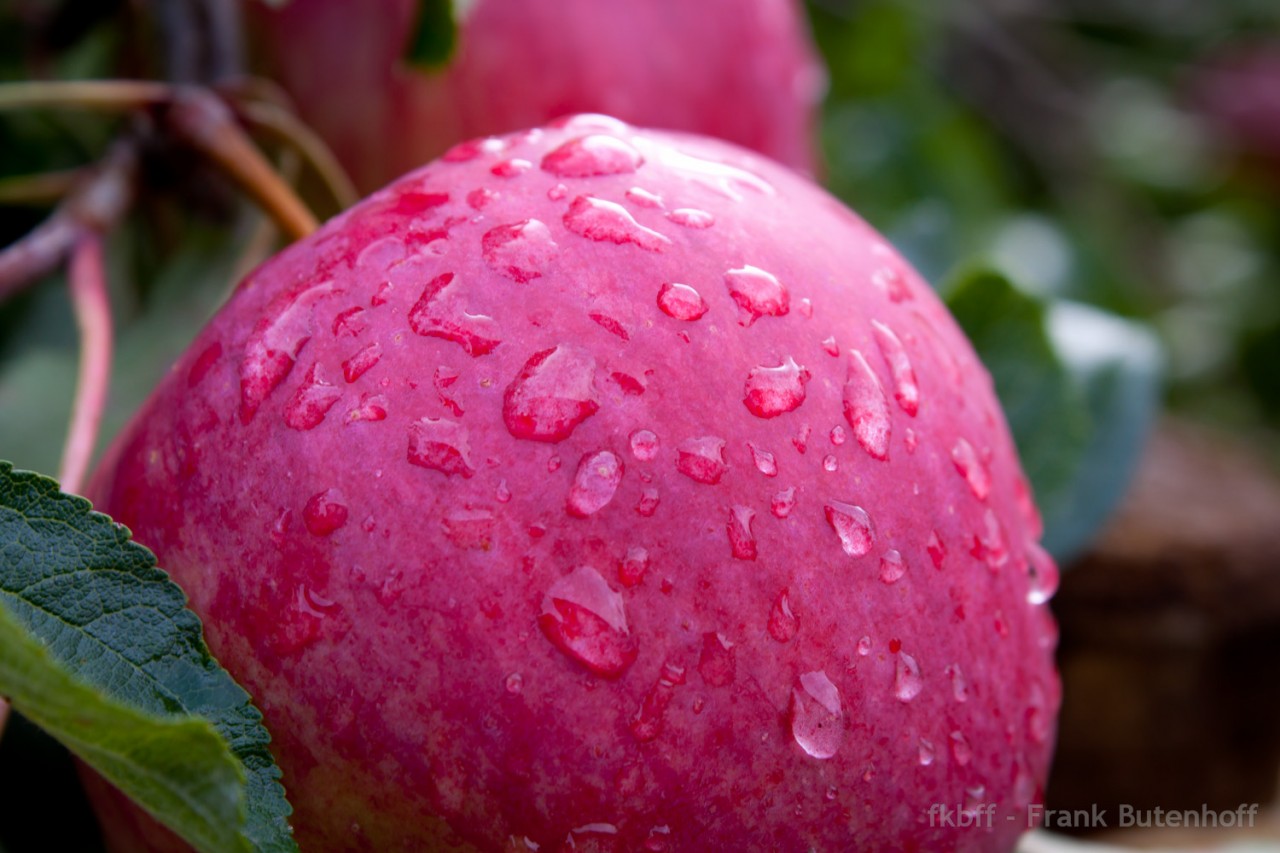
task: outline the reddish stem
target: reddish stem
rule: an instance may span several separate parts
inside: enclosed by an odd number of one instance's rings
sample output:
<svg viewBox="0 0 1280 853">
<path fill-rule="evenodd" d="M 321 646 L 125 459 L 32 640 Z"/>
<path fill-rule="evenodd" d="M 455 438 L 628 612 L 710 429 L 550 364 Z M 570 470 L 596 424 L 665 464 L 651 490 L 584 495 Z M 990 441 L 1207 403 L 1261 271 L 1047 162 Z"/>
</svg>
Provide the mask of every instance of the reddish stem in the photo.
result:
<svg viewBox="0 0 1280 853">
<path fill-rule="evenodd" d="M 69 493 L 79 493 L 95 447 L 109 387 L 112 352 L 112 321 L 105 276 L 102 236 L 88 231 L 78 242 L 72 252 L 69 275 L 69 286 L 81 338 L 80 367 L 71 420 L 63 452 L 60 477 L 62 491 Z"/>
</svg>

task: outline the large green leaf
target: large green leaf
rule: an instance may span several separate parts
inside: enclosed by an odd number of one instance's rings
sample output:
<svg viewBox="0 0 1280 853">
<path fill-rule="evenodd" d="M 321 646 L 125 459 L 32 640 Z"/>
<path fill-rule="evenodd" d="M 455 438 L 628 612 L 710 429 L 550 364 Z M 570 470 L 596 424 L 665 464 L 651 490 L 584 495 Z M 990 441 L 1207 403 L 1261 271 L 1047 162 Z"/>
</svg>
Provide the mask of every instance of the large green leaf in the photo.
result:
<svg viewBox="0 0 1280 853">
<path fill-rule="evenodd" d="M 184 593 L 158 568 L 151 552 L 131 540 L 128 530 L 95 512 L 84 499 L 62 494 L 53 480 L 0 463 L 0 649 L 0 694 L 12 697 L 16 709 L 43 726 L 69 748 L 176 831 L 204 850 L 296 851 L 287 819 L 290 812 L 259 713 L 246 694 L 212 658 L 203 642 L 199 620 L 187 607 Z"/>
</svg>

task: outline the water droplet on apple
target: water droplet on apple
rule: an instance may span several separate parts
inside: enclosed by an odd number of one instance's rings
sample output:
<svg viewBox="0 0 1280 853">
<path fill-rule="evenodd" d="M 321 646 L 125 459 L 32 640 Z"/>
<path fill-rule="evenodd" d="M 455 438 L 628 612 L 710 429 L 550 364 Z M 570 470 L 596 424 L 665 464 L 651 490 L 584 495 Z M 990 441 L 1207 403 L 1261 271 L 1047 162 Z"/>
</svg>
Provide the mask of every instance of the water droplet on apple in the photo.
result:
<svg viewBox="0 0 1280 853">
<path fill-rule="evenodd" d="M 776 192 L 772 185 L 758 175 L 739 167 L 688 154 L 668 145 L 646 141 L 657 159 L 668 169 L 682 173 L 686 178 L 707 188 L 732 201 L 741 201 L 744 197 L 737 189 L 744 188 L 764 196 L 774 196 Z"/>
<path fill-rule="evenodd" d="M 601 510 L 613 499 L 624 473 L 623 463 L 615 454 L 606 449 L 586 455 L 581 458 L 566 500 L 566 510 L 574 517 L 585 518 Z"/>
<path fill-rule="evenodd" d="M 502 140 L 492 137 L 482 137 L 468 140 L 458 143 L 450 148 L 441 156 L 441 160 L 448 163 L 459 163 L 471 161 L 479 157 L 483 154 L 492 154 L 502 150 L 505 144 Z"/>
<path fill-rule="evenodd" d="M 844 415 L 859 445 L 874 459 L 887 460 L 891 429 L 891 422 L 887 398 L 882 386 L 860 351 L 855 349 L 850 351 L 846 382 L 843 388 L 842 404 Z"/>
<path fill-rule="evenodd" d="M 630 340 L 630 335 L 624 326 L 615 318 L 601 312 L 596 311 L 588 314 L 589 318 L 610 333 L 616 336 L 626 343 Z"/>
<path fill-rule="evenodd" d="M 618 204 L 589 196 L 579 196 L 571 203 L 569 211 L 563 217 L 564 224 L 570 232 L 597 242 L 608 242 L 620 245 L 631 244 L 648 251 L 655 252 L 664 250 L 671 243 L 667 237 L 638 223 L 625 208 Z"/>
<path fill-rule="evenodd" d="M 768 477 L 775 477 L 778 472 L 776 460 L 773 454 L 759 448 L 754 444 L 748 441 L 748 447 L 752 455 L 755 466 L 760 473 Z"/>
<path fill-rule="evenodd" d="M 798 453 L 803 454 L 807 451 L 808 442 L 812 431 L 811 426 L 807 423 L 802 423 L 798 429 L 796 434 L 792 439 L 792 443 Z"/>
<path fill-rule="evenodd" d="M 864 657 L 870 654 L 872 647 L 871 637 L 863 635 L 857 642 L 855 650 L 858 655 Z"/>
<path fill-rule="evenodd" d="M 739 325 L 749 326 L 763 316 L 784 316 L 789 312 L 790 296 L 786 287 L 771 273 L 750 265 L 729 270 L 724 277 L 729 294 L 740 309 Z"/>
<path fill-rule="evenodd" d="M 953 697 L 957 702 L 962 703 L 967 702 L 968 696 L 968 689 L 967 682 L 959 664 L 952 663 L 945 667 L 944 672 L 951 680 Z"/>
<path fill-rule="evenodd" d="M 460 475 L 464 478 L 469 478 L 476 472 L 469 458 L 468 429 L 457 422 L 445 419 L 423 418 L 409 426 L 407 458 L 411 464 L 443 473 L 447 476 Z"/>
<path fill-rule="evenodd" d="M 1026 545 L 1028 564 L 1028 586 L 1027 601 L 1033 605 L 1042 605 L 1049 601 L 1057 590 L 1059 582 L 1059 571 L 1053 558 L 1035 540 L 1029 540 Z"/>
<path fill-rule="evenodd" d="M 882 291 L 893 303 L 900 303 L 912 298 L 908 284 L 902 272 L 895 268 L 889 267 L 881 267 L 874 270 L 871 276 L 872 283 Z"/>
<path fill-rule="evenodd" d="M 241 394 L 240 419 L 243 424 L 249 423 L 263 402 L 290 372 L 300 351 L 310 339 L 314 331 L 314 309 L 317 302 L 334 292 L 334 282 L 326 280 L 273 300 L 263 311 L 263 318 L 254 328 L 246 344 L 246 354 L 240 365 L 240 388 Z"/>
<path fill-rule="evenodd" d="M 946 547 L 941 538 L 937 530 L 932 530 L 926 546 L 927 552 L 936 569 L 940 570 L 943 566 L 947 551 Z"/>
<path fill-rule="evenodd" d="M 546 225 L 536 219 L 527 219 L 520 222 L 496 226 L 485 233 L 481 240 L 483 259 L 492 270 L 518 283 L 526 283 L 541 276 L 556 257 L 559 249 Z"/>
<path fill-rule="evenodd" d="M 757 543 L 751 527 L 755 514 L 754 510 L 742 505 L 733 505 L 730 509 L 727 531 L 733 557 L 743 560 L 755 560 L 757 556 Z"/>
<path fill-rule="evenodd" d="M 975 534 L 970 552 L 972 556 L 984 561 L 990 570 L 995 571 L 1004 566 L 1009 560 L 1009 552 L 1006 544 L 1004 531 L 998 517 L 992 508 L 987 507 L 983 515 L 984 529 L 981 533 Z"/>
<path fill-rule="evenodd" d="M 647 549 L 633 546 L 628 549 L 625 555 L 618 563 L 618 577 L 623 586 L 630 588 L 638 585 L 642 582 L 650 564 L 650 558 Z"/>
<path fill-rule="evenodd" d="M 904 446 L 909 454 L 913 454 L 917 448 L 918 444 L 918 436 L 913 428 L 908 427 L 904 432 Z"/>
<path fill-rule="evenodd" d="M 972 749 L 967 739 L 962 732 L 958 730 L 954 730 L 949 734 L 950 747 L 952 755 L 958 765 L 963 767 L 968 765 L 972 759 Z"/>
<path fill-rule="evenodd" d="M 806 395 L 806 386 L 811 377 L 811 373 L 788 356 L 783 364 L 775 367 L 757 366 L 750 371 L 745 383 L 743 403 L 754 416 L 767 419 L 795 410 L 804 402 Z"/>
<path fill-rule="evenodd" d="M 347 383 L 352 383 L 369 370 L 376 366 L 382 355 L 380 342 L 374 341 L 358 351 L 342 363 L 344 378 Z"/>
<path fill-rule="evenodd" d="M 533 164 L 527 160 L 519 158 L 510 158 L 499 162 L 490 168 L 491 174 L 504 179 L 510 179 L 518 177 L 526 173 L 531 169 Z"/>
<path fill-rule="evenodd" d="M 918 741 L 918 763 L 922 766 L 929 766 L 934 762 L 936 754 L 935 748 L 932 742 L 924 737 L 920 737 Z"/>
<path fill-rule="evenodd" d="M 423 336 L 440 338 L 459 344 L 468 355 L 476 357 L 490 353 L 502 342 L 497 324 L 490 316 L 468 313 L 461 303 L 460 281 L 451 271 L 436 276 L 426 284 L 419 299 L 410 310 L 408 317 L 413 332 Z"/>
<path fill-rule="evenodd" d="M 630 445 L 634 458 L 640 461 L 651 461 L 657 456 L 659 448 L 659 439 L 655 433 L 647 429 L 639 429 L 632 432 L 629 438 Z"/>
<path fill-rule="evenodd" d="M 685 684 L 684 668 L 668 663 L 664 664 L 662 672 L 658 679 L 642 699 L 640 707 L 629 722 L 629 729 L 636 740 L 642 743 L 652 741 L 660 734 L 664 716 L 674 694 L 674 687 Z"/>
<path fill-rule="evenodd" d="M 838 357 L 839 353 L 839 347 L 834 336 L 830 336 L 821 342 L 821 346 L 826 353 L 833 357 Z"/>
<path fill-rule="evenodd" d="M 636 512 L 643 517 L 652 517 L 656 511 L 660 501 L 660 497 L 656 488 L 645 488 L 642 492 L 636 507 Z"/>
<path fill-rule="evenodd" d="M 310 430 L 322 422 L 326 414 L 342 396 L 342 391 L 326 381 L 319 363 L 314 363 L 308 371 L 302 383 L 284 406 L 284 421 L 290 428 L 301 431 Z"/>
<path fill-rule="evenodd" d="M 774 516 L 780 519 L 785 519 L 790 515 L 796 504 L 796 488 L 793 486 L 777 492 L 771 497 L 771 511 Z"/>
<path fill-rule="evenodd" d="M 694 229 L 703 229 L 710 228 L 715 222 L 713 215 L 705 210 L 689 208 L 680 208 L 667 213 L 667 218 L 675 224 Z"/>
<path fill-rule="evenodd" d="M 822 670 L 803 673 L 799 676 L 798 685 L 792 689 L 791 720 L 791 731 L 796 743 L 810 756 L 816 759 L 829 759 L 837 753 L 845 738 L 844 717 L 839 691 Z"/>
<path fill-rule="evenodd" d="M 978 500 L 985 501 L 989 495 L 991 483 L 989 474 L 986 468 L 978 457 L 973 447 L 965 438 L 961 437 L 956 442 L 951 451 L 951 457 L 956 469 L 965 480 L 972 492 Z"/>
<path fill-rule="evenodd" d="M 837 424 L 829 431 L 829 438 L 832 444 L 837 447 L 844 445 L 847 439 L 846 431 L 843 426 Z"/>
<path fill-rule="evenodd" d="M 540 163 L 542 169 L 562 178 L 578 178 L 633 173 L 643 164 L 644 159 L 640 152 L 626 142 L 613 136 L 601 134 L 591 134 L 565 142 L 545 155 Z"/>
<path fill-rule="evenodd" d="M 771 637 L 780 642 L 788 642 L 794 637 L 798 629 L 798 620 L 791 609 L 788 594 L 788 590 L 784 589 L 774 601 L 768 618 L 767 629 Z"/>
<path fill-rule="evenodd" d="M 477 211 L 482 210 L 501 196 L 497 192 L 485 187 L 480 187 L 467 194 L 466 199 L 468 206 Z"/>
<path fill-rule="evenodd" d="M 558 442 L 568 437 L 575 428 L 598 410 L 599 404 L 594 384 L 595 362 L 589 352 L 572 345 L 562 344 L 533 355 L 506 389 L 503 401 L 503 416 L 506 427 L 514 437 L 543 442 Z"/>
<path fill-rule="evenodd" d="M 356 407 L 348 411 L 346 418 L 346 424 L 358 422 L 375 422 L 385 420 L 387 416 L 387 401 L 384 395 L 371 393 L 363 393 Z"/>
<path fill-rule="evenodd" d="M 727 465 L 723 457 L 724 439 L 712 436 L 706 436 L 683 440 L 677 447 L 677 470 L 699 483 L 708 484 L 717 484 L 727 469 Z"/>
<path fill-rule="evenodd" d="M 703 634 L 702 648 L 698 665 L 699 673 L 707 685 L 717 687 L 730 685 L 735 681 L 736 659 L 733 644 L 722 633 L 708 632 Z"/>
<path fill-rule="evenodd" d="M 896 698 L 903 702 L 910 702 L 923 690 L 923 681 L 920 675 L 918 664 L 912 656 L 904 652 L 898 651 L 893 691 Z"/>
<path fill-rule="evenodd" d="M 904 346 L 898 337 L 889 327 L 878 321 L 872 321 L 873 332 L 894 383 L 894 397 L 902 410 L 913 418 L 918 412 L 920 392 L 914 371 Z"/>
<path fill-rule="evenodd" d="M 906 565 L 900 553 L 894 549 L 890 549 L 882 554 L 880 568 L 880 579 L 887 584 L 894 584 L 906 574 Z"/>
<path fill-rule="evenodd" d="M 833 454 L 829 454 L 824 457 L 822 465 L 824 470 L 829 473 L 837 472 L 839 466 L 837 458 Z"/>
<path fill-rule="evenodd" d="M 651 192 L 640 187 L 632 187 L 626 191 L 625 198 L 640 208 L 663 210 L 665 206 L 663 199 L 658 195 Z"/>
<path fill-rule="evenodd" d="M 448 512 L 442 520 L 442 525 L 446 536 L 456 548 L 487 551 L 491 549 L 495 517 L 492 511 L 485 507 L 476 507 L 465 506 Z"/>
<path fill-rule="evenodd" d="M 345 525 L 349 514 L 340 492 L 335 489 L 327 489 L 311 496 L 305 505 L 302 513 L 306 528 L 313 536 L 328 536 Z"/>
<path fill-rule="evenodd" d="M 635 660 L 639 647 L 628 630 L 622 596 L 613 590 L 593 567 L 583 565 L 555 581 L 544 598 L 538 623 L 545 636 L 562 652 L 592 672 L 604 678 L 617 678 L 623 675 Z"/>
<path fill-rule="evenodd" d="M 658 293 L 657 302 L 660 309 L 667 315 L 677 320 L 686 321 L 693 321 L 702 317 L 708 311 L 708 305 L 701 295 L 693 288 L 685 284 L 673 283 L 662 283 Z"/>
<path fill-rule="evenodd" d="M 500 479 L 495 489 L 495 499 L 500 503 L 508 503 L 512 498 L 512 493 L 505 479 Z"/>
<path fill-rule="evenodd" d="M 870 551 L 874 543 L 874 534 L 869 516 L 864 509 L 858 506 L 838 501 L 832 501 L 824 506 L 825 517 L 840 539 L 842 549 L 847 556 L 861 557 Z"/>
<path fill-rule="evenodd" d="M 511 673 L 504 679 L 504 688 L 509 694 L 516 695 L 520 694 L 523 689 L 523 676 L 519 673 Z"/>
</svg>

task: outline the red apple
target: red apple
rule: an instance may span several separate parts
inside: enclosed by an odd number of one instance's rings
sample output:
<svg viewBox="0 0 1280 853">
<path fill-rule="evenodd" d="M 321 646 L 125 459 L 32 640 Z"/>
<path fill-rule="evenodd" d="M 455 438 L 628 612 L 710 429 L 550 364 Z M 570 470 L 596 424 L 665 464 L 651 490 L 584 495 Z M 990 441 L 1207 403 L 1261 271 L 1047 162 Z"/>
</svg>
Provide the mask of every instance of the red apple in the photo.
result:
<svg viewBox="0 0 1280 853">
<path fill-rule="evenodd" d="M 712 135 L 756 149 L 795 168 L 812 173 L 816 148 L 812 127 L 826 78 L 812 46 L 801 6 L 796 0 L 485 0 L 458 4 L 461 21 L 456 56 L 444 72 L 412 70 L 403 60 L 414 25 L 416 0 L 386 0 L 362 5 L 358 11 L 342 0 L 294 0 L 276 10 L 259 1 L 250 4 L 266 65 L 294 97 L 301 115 L 330 143 L 362 189 L 368 191 L 434 157 L 459 140 L 533 126 L 573 112 L 606 112 L 635 123 Z"/>
<path fill-rule="evenodd" d="M 250 274 L 117 442 L 94 487 L 100 508 L 127 525 L 186 589 L 216 655 L 254 695 L 273 734 L 303 850 L 1009 850 L 1046 780 L 1059 698 L 1049 597 L 1057 571 L 1037 543 L 1040 524 L 988 375 L 932 290 L 868 225 L 804 177 L 738 147 L 699 137 L 639 130 L 602 116 L 578 116 L 539 130 L 466 143 L 362 202 Z"/>
</svg>

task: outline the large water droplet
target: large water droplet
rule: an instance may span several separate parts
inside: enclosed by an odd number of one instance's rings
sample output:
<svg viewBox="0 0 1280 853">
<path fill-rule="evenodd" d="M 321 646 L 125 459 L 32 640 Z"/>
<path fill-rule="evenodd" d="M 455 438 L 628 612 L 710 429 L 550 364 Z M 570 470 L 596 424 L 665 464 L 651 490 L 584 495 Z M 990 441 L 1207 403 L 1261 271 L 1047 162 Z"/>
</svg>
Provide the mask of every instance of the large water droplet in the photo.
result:
<svg viewBox="0 0 1280 853">
<path fill-rule="evenodd" d="M 468 430 L 459 423 L 444 419 L 424 418 L 409 426 L 407 459 L 411 464 L 441 472 L 448 476 L 458 475 L 468 479 L 476 472 L 469 459 Z"/>
<path fill-rule="evenodd" d="M 337 489 L 328 489 L 311 496 L 305 505 L 302 513 L 306 528 L 314 536 L 328 536 L 345 525 L 349 514 L 347 506 L 343 502 L 343 497 Z"/>
<path fill-rule="evenodd" d="M 573 345 L 563 344 L 533 355 L 506 389 L 503 404 L 504 423 L 513 437 L 545 442 L 558 442 L 568 437 L 576 427 L 598 410 L 599 404 L 594 384 L 595 361 L 587 351 Z"/>
<path fill-rule="evenodd" d="M 889 327 L 878 321 L 872 321 L 873 332 L 894 382 L 894 397 L 902 410 L 913 418 L 918 412 L 920 391 L 914 371 L 904 346 L 897 336 Z"/>
<path fill-rule="evenodd" d="M 669 145 L 651 143 L 653 155 L 670 170 L 681 173 L 686 178 L 716 192 L 726 198 L 735 201 L 741 201 L 744 197 L 738 190 L 742 187 L 768 197 L 777 194 L 772 185 L 759 176 L 740 167 L 687 154 Z"/>
<path fill-rule="evenodd" d="M 727 529 L 732 554 L 735 558 L 745 560 L 755 560 L 757 556 L 757 543 L 751 527 L 755 514 L 754 510 L 742 505 L 733 505 L 730 509 L 730 514 Z"/>
<path fill-rule="evenodd" d="M 972 446 L 967 440 L 961 437 L 956 442 L 951 452 L 951 457 L 956 469 L 966 481 L 972 492 L 980 501 L 985 501 L 989 495 L 991 483 L 989 473 Z"/>
<path fill-rule="evenodd" d="M 887 460 L 891 429 L 891 421 L 886 394 L 878 379 L 861 353 L 857 349 L 851 351 L 842 402 L 844 415 L 859 445 L 874 459 Z"/>
<path fill-rule="evenodd" d="M 640 584 L 648 570 L 650 563 L 650 558 L 647 549 L 633 546 L 629 548 L 624 556 L 618 563 L 618 573 L 619 581 L 626 587 L 630 588 Z"/>
<path fill-rule="evenodd" d="M 674 223 L 686 227 L 696 229 L 706 229 L 714 225 L 715 220 L 712 214 L 704 210 L 689 208 L 680 208 L 667 213 L 667 218 Z"/>
<path fill-rule="evenodd" d="M 887 584 L 894 584 L 906 574 L 906 565 L 900 553 L 894 549 L 890 549 L 881 556 L 880 579 Z"/>
<path fill-rule="evenodd" d="M 632 665 L 638 653 L 637 643 L 628 631 L 623 600 L 620 594 L 612 590 L 596 569 L 583 565 L 555 581 L 544 598 L 538 623 L 545 636 L 561 651 L 595 674 L 607 678 L 618 678 Z"/>
<path fill-rule="evenodd" d="M 788 594 L 788 590 L 784 589 L 775 600 L 771 608 L 767 625 L 767 629 L 770 635 L 779 642 L 787 642 L 794 637 L 798 629 L 798 620 L 791 609 Z"/>
<path fill-rule="evenodd" d="M 735 678 L 736 660 L 734 645 L 723 634 L 712 632 L 703 633 L 703 643 L 698 665 L 699 672 L 705 682 L 710 686 L 726 686 L 733 683 Z"/>
<path fill-rule="evenodd" d="M 375 340 L 358 351 L 342 363 L 344 378 L 347 383 L 352 383 L 378 363 L 382 354 L 381 344 Z"/>
<path fill-rule="evenodd" d="M 780 519 L 785 519 L 790 515 L 796 504 L 796 488 L 793 486 L 778 492 L 773 495 L 771 499 L 771 511 L 774 516 Z"/>
<path fill-rule="evenodd" d="M 541 162 L 541 168 L 561 178 L 578 178 L 622 174 L 635 172 L 644 162 L 642 154 L 628 143 L 615 137 L 601 134 L 592 134 L 565 142 L 545 155 Z"/>
<path fill-rule="evenodd" d="M 762 418 L 771 418 L 794 410 L 804 403 L 806 395 L 806 386 L 811 377 L 811 373 L 788 356 L 782 365 L 774 367 L 757 366 L 750 371 L 745 383 L 743 402 L 751 413 Z"/>
<path fill-rule="evenodd" d="M 588 196 L 577 196 L 562 219 L 567 229 L 573 233 L 594 241 L 620 244 L 633 244 L 645 250 L 655 252 L 662 251 L 671 241 L 663 235 L 638 223 L 625 208 L 618 204 Z"/>
<path fill-rule="evenodd" d="M 837 753 L 845 738 L 844 717 L 839 690 L 821 670 L 803 673 L 799 677 L 798 684 L 792 691 L 791 720 L 791 730 L 796 743 L 810 756 L 817 759 L 829 759 Z"/>
<path fill-rule="evenodd" d="M 920 675 L 918 664 L 912 656 L 903 652 L 898 652 L 893 690 L 896 698 L 903 702 L 910 702 L 923 690 L 923 681 Z"/>
<path fill-rule="evenodd" d="M 603 450 L 584 455 L 580 461 L 566 501 L 566 508 L 570 515 L 581 518 L 590 516 L 602 509 L 612 500 L 623 477 L 624 469 L 622 461 L 611 451 Z"/>
<path fill-rule="evenodd" d="M 750 265 L 729 270 L 724 277 L 729 294 L 740 309 L 739 325 L 749 326 L 762 316 L 785 316 L 790 310 L 790 295 L 786 287 L 772 274 Z"/>
<path fill-rule="evenodd" d="M 317 426 L 342 395 L 342 391 L 325 380 L 319 363 L 314 363 L 308 371 L 303 382 L 284 406 L 284 419 L 286 424 L 293 429 L 301 431 L 309 430 Z"/>
<path fill-rule="evenodd" d="M 656 458 L 659 450 L 659 440 L 657 435 L 649 429 L 639 429 L 632 432 L 629 438 L 630 446 L 634 457 L 640 461 L 651 461 Z"/>
<path fill-rule="evenodd" d="M 674 319 L 685 321 L 692 321 L 700 318 L 708 311 L 708 305 L 701 295 L 693 288 L 685 284 L 673 283 L 663 283 L 659 290 L 657 299 L 658 305 L 663 312 Z"/>
<path fill-rule="evenodd" d="M 1027 601 L 1033 605 L 1042 605 L 1050 600 L 1057 590 L 1059 582 L 1059 570 L 1052 556 L 1034 540 L 1029 540 L 1026 545 L 1028 564 L 1028 585 Z"/>
<path fill-rule="evenodd" d="M 860 557 L 868 553 L 874 544 L 874 534 L 870 518 L 864 509 L 858 506 L 837 501 L 832 501 L 824 506 L 825 517 L 840 539 L 842 549 L 847 556 Z"/>
<path fill-rule="evenodd" d="M 759 472 L 768 477 L 773 477 L 777 476 L 778 471 L 775 457 L 772 453 L 758 448 L 754 443 L 748 442 L 748 447 L 752 455 L 754 464 Z"/>
<path fill-rule="evenodd" d="M 486 315 L 468 313 L 462 306 L 459 279 L 450 271 L 435 277 L 427 283 L 419 299 L 410 310 L 408 317 L 412 330 L 419 335 L 441 338 L 459 344 L 467 354 L 474 357 L 488 354 L 502 342 L 496 322 Z"/>
<path fill-rule="evenodd" d="M 281 383 L 291 370 L 300 351 L 314 333 L 313 313 L 317 302 L 334 292 L 334 282 L 326 280 L 294 293 L 288 293 L 272 301 L 263 312 L 263 317 L 254 328 L 246 344 L 246 354 L 240 365 L 241 422 L 247 424 L 270 393 Z"/>
<path fill-rule="evenodd" d="M 536 219 L 528 219 L 517 223 L 501 225 L 489 230 L 482 236 L 482 255 L 487 265 L 496 272 L 519 283 L 526 283 L 541 276 L 549 264 L 556 258 L 559 249 L 546 225 Z"/>
<path fill-rule="evenodd" d="M 724 439 L 712 436 L 685 439 L 677 446 L 677 470 L 699 483 L 708 484 L 717 484 L 727 469 L 727 465 L 723 457 Z"/>
</svg>

